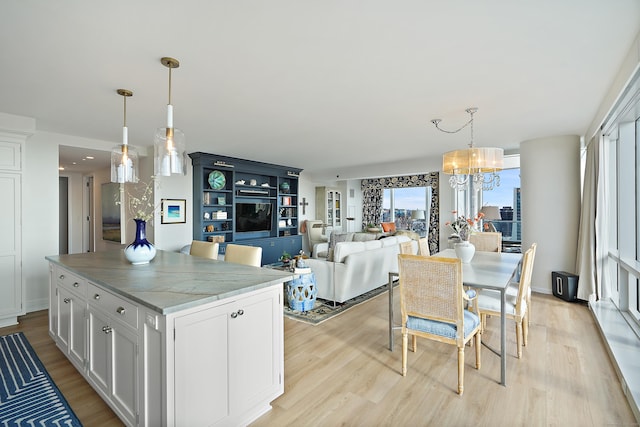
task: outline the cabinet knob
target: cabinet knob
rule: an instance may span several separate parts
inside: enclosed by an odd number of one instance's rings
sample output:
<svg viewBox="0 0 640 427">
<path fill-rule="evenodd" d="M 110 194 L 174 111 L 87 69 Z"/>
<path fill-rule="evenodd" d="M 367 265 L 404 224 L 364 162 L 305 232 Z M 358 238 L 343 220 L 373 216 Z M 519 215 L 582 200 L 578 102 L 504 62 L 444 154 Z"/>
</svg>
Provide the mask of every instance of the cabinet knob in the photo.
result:
<svg viewBox="0 0 640 427">
<path fill-rule="evenodd" d="M 123 307 L 118 307 L 116 311 L 118 314 L 123 315 L 125 314 L 125 308 Z"/>
<path fill-rule="evenodd" d="M 59 279 L 63 280 L 65 277 L 62 273 L 59 277 Z"/>
<path fill-rule="evenodd" d="M 103 327 L 102 329 L 105 333 L 106 334 L 110 334 L 112 332 L 112 328 L 108 326 Z"/>
<path fill-rule="evenodd" d="M 70 298 L 64 298 L 64 303 L 68 303 L 72 300 Z"/>
<path fill-rule="evenodd" d="M 237 312 L 239 316 L 240 314 L 240 316 L 244 314 L 244 310 L 241 309 Z"/>
<path fill-rule="evenodd" d="M 74 282 L 73 285 L 73 287 L 77 287 L 75 288 L 79 287 L 79 283 L 78 282 Z"/>
<path fill-rule="evenodd" d="M 102 329 L 103 332 L 107 332 L 105 331 L 110 327 L 106 326 L 103 326 Z"/>
<path fill-rule="evenodd" d="M 100 295 L 99 294 L 95 294 L 94 297 L 95 300 L 99 300 L 100 299 Z"/>
<path fill-rule="evenodd" d="M 235 319 L 236 317 L 237 319 L 238 314 L 236 312 L 232 312 L 234 313 L 231 313 L 231 317 Z"/>
</svg>

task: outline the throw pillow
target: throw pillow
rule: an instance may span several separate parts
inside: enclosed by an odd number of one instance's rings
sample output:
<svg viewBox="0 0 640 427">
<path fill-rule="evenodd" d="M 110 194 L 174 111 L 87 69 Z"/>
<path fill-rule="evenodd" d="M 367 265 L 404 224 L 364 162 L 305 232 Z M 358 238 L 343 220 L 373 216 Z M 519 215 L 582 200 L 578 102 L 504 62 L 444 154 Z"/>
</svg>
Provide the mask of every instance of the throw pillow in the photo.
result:
<svg viewBox="0 0 640 427">
<path fill-rule="evenodd" d="M 380 224 L 382 225 L 383 232 L 394 232 L 396 231 L 396 227 L 394 222 L 384 222 Z"/>
<path fill-rule="evenodd" d="M 347 241 L 348 233 L 338 233 L 332 232 L 330 235 L 328 251 L 327 252 L 327 261 L 334 262 L 334 251 L 335 247 L 338 242 L 343 242 Z"/>
</svg>

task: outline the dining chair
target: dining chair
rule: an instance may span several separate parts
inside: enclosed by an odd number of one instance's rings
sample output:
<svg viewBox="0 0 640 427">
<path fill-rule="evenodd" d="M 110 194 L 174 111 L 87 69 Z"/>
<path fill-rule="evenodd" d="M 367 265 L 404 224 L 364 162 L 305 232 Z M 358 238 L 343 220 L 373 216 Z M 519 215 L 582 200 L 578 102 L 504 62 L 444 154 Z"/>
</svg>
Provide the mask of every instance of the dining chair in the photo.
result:
<svg viewBox="0 0 640 427">
<path fill-rule="evenodd" d="M 531 296 L 532 292 L 530 283 L 527 294 L 527 314 L 526 312 L 527 325 L 530 325 L 530 322 L 532 313 Z M 516 296 L 519 288 L 519 280 L 509 282 L 509 285 L 506 290 L 506 294 L 509 295 Z M 537 246 L 537 243 L 533 243 L 530 248 L 534 251 L 532 251 L 532 258 L 531 262 L 533 266 L 535 259 L 536 250 Z"/>
<path fill-rule="evenodd" d="M 410 241 L 402 242 L 399 245 L 399 253 L 402 254 L 413 254 L 413 245 L 411 239 Z"/>
<path fill-rule="evenodd" d="M 217 259 L 219 250 L 219 244 L 216 242 L 209 242 L 193 240 L 190 246 L 189 255 L 212 259 Z"/>
<path fill-rule="evenodd" d="M 481 232 L 479 233 L 472 233 L 469 237 L 469 242 L 475 246 L 476 251 L 495 252 L 501 252 L 502 244 L 502 232 Z"/>
<path fill-rule="evenodd" d="M 522 346 L 527 346 L 528 330 L 528 308 L 527 299 L 530 286 L 533 264 L 534 247 L 527 250 L 523 256 L 521 273 L 518 285 L 518 290 L 516 296 L 506 292 L 505 313 L 506 317 L 515 321 L 516 329 L 517 358 L 522 358 Z M 483 332 L 486 328 L 486 316 L 495 316 L 499 318 L 501 314 L 500 309 L 501 300 L 499 291 L 483 290 L 479 295 L 477 301 L 478 310 L 480 314 Z"/>
<path fill-rule="evenodd" d="M 464 309 L 464 301 L 470 299 L 463 290 L 462 265 L 459 259 L 398 254 L 402 337 L 402 375 L 406 377 L 407 365 L 408 334 L 412 334 L 412 351 L 416 352 L 417 336 L 456 346 L 458 359 L 458 394 L 462 395 L 464 390 L 464 351 L 466 343 L 475 337 L 476 369 L 481 369 L 481 350 L 480 319 L 477 313 Z"/>
<path fill-rule="evenodd" d="M 418 247 L 419 249 L 418 254 L 422 256 L 431 256 L 429 246 L 428 239 L 429 238 L 425 237 L 424 238 L 420 238 L 418 241 Z"/>
<path fill-rule="evenodd" d="M 258 247 L 243 245 L 231 244 L 227 244 L 225 254 L 224 261 L 234 263 L 260 267 L 262 258 L 262 247 Z"/>
</svg>

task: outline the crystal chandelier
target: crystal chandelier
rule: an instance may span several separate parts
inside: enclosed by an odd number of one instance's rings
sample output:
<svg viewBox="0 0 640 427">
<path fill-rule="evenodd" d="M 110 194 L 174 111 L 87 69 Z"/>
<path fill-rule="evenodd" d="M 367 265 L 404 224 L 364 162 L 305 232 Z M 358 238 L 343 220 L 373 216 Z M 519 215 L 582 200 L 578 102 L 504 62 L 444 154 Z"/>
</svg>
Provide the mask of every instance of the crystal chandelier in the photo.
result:
<svg viewBox="0 0 640 427">
<path fill-rule="evenodd" d="M 183 132 L 173 126 L 173 106 L 171 103 L 171 69 L 179 67 L 179 61 L 173 58 L 167 57 L 163 57 L 160 62 L 169 69 L 169 96 L 167 108 L 167 124 L 166 128 L 158 128 L 155 133 L 154 142 L 155 169 L 156 175 L 166 176 L 175 175 L 186 175 L 186 150 L 185 137 Z"/>
<path fill-rule="evenodd" d="M 503 166 L 503 149 L 486 147 L 480 148 L 474 147 L 473 140 L 473 127 L 474 115 L 478 109 L 474 107 L 464 110 L 471 115 L 470 120 L 461 127 L 455 130 L 451 131 L 446 130 L 439 127 L 440 119 L 435 119 L 431 120 L 437 129 L 446 133 L 456 133 L 470 125 L 471 139 L 468 149 L 450 151 L 443 155 L 443 172 L 452 175 L 449 180 L 451 187 L 458 190 L 466 189 L 472 180 L 475 185 L 480 186 L 486 191 L 494 188 L 500 185 L 500 178 L 497 172 L 501 170 Z"/>
<path fill-rule="evenodd" d="M 125 89 L 118 89 L 117 93 L 123 97 L 124 103 L 124 117 L 123 124 L 122 143 L 113 148 L 111 154 L 111 182 L 118 183 L 138 183 L 137 171 L 138 167 L 138 155 L 136 149 L 128 145 L 128 130 L 126 120 L 126 99 L 134 94 L 132 91 Z"/>
</svg>

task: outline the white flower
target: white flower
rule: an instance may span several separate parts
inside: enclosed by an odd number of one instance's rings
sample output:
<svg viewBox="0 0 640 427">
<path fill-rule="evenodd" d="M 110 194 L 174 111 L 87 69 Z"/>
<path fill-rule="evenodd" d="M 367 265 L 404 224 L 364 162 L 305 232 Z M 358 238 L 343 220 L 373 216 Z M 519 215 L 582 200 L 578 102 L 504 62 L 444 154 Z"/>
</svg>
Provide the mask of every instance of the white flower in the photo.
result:
<svg viewBox="0 0 640 427">
<path fill-rule="evenodd" d="M 136 184 L 126 183 L 124 192 L 125 196 L 125 205 L 130 215 L 135 219 L 139 219 L 147 222 L 153 219 L 156 208 L 153 197 L 153 185 L 154 181 L 153 176 L 149 182 L 140 182 Z M 116 197 L 116 205 L 120 205 L 123 203 L 120 199 L 120 193 Z"/>
</svg>

